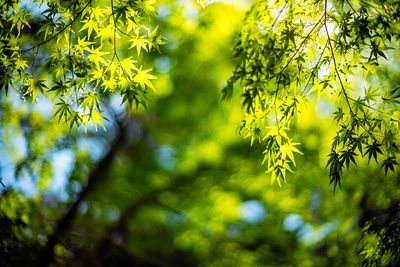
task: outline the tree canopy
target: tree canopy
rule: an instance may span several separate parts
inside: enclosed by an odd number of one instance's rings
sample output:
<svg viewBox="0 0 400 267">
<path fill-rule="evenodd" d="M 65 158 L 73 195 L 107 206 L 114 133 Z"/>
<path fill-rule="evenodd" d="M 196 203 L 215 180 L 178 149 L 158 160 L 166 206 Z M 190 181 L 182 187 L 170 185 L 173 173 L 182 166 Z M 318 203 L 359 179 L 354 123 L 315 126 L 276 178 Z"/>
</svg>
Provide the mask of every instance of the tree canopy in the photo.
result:
<svg viewBox="0 0 400 267">
<path fill-rule="evenodd" d="M 397 57 L 400 46 L 400 2 L 395 0 L 248 1 L 96 0 L 6 0 L 0 4 L 0 120 L 1 124 L 0 207 L 0 266 L 358 266 L 397 266 L 400 261 L 400 234 L 399 145 L 400 63 Z"/>
</svg>

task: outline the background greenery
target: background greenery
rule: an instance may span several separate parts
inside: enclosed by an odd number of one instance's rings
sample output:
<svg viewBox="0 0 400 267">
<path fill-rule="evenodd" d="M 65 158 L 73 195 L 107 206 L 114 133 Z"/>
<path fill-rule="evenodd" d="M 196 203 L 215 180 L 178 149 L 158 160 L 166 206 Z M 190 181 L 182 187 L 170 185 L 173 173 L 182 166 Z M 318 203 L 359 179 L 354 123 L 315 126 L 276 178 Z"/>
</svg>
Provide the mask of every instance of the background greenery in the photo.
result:
<svg viewBox="0 0 400 267">
<path fill-rule="evenodd" d="M 339 127 L 333 122 L 334 102 L 327 96 L 311 98 L 302 111 L 301 119 L 292 125 L 291 133 L 304 155 L 296 155 L 296 167 L 282 186 L 272 182 L 262 163 L 263 146 L 257 143 L 252 145 L 238 133 L 243 118 L 240 92 L 234 90 L 231 101 L 221 103 L 222 91 L 238 61 L 232 56 L 235 33 L 241 26 L 246 12 L 252 4 L 245 1 L 224 1 L 202 6 L 192 1 L 165 1 L 156 2 L 157 15 L 152 21 L 167 41 L 158 51 L 152 51 L 142 58 L 143 64 L 151 66 L 157 79 L 152 81 L 156 89 L 147 95 L 147 110 L 141 106 L 133 110 L 121 104 L 123 96 L 110 93 L 102 99 L 106 130 L 89 125 L 72 128 L 53 118 L 56 108 L 50 95 L 40 94 L 35 103 L 24 102 L 11 87 L 7 96 L 1 95 L 1 126 L 0 265 L 7 266 L 151 266 L 346 266 L 370 265 L 395 266 L 399 265 L 399 207 L 400 194 L 398 169 L 385 175 L 380 165 L 362 158 L 356 166 L 343 171 L 342 191 L 329 186 L 329 171 L 325 168 L 331 148 L 331 141 Z M 389 82 L 398 83 L 398 64 L 394 58 L 386 78 Z"/>
</svg>

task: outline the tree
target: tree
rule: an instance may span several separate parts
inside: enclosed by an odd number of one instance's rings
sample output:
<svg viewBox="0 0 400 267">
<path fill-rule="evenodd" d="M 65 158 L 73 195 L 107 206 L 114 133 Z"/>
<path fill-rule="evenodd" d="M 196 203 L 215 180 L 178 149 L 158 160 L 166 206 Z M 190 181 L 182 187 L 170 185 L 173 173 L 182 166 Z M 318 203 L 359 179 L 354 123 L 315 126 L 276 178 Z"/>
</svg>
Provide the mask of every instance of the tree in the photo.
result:
<svg viewBox="0 0 400 267">
<path fill-rule="evenodd" d="M 277 129 L 282 144 L 275 144 L 277 134 L 263 141 L 256 136 L 252 148 L 234 133 L 241 114 L 240 102 L 254 101 L 254 108 L 244 109 L 246 118 L 266 112 L 258 99 L 247 100 L 246 91 L 252 86 L 250 74 L 235 73 L 224 92 L 225 98 L 232 96 L 230 101 L 220 106 L 220 85 L 228 79 L 235 62 L 231 60 L 232 32 L 240 26 L 247 35 L 237 46 L 239 71 L 244 59 L 255 68 L 253 77 L 266 77 L 263 68 L 271 57 L 258 42 L 268 35 L 254 26 L 261 15 L 267 24 L 270 15 L 263 8 L 264 2 L 257 2 L 245 16 L 242 9 L 221 3 L 196 7 L 187 2 L 167 1 L 156 3 L 149 1 L 54 1 L 50 17 L 36 16 L 18 33 L 18 20 L 11 32 L 12 18 L 20 9 L 18 3 L 11 1 L 15 6 L 15 13 L 3 12 L 3 36 L 19 38 L 22 51 L 42 42 L 31 42 L 31 37 L 47 24 L 37 23 L 42 19 L 49 23 L 60 18 L 60 28 L 40 33 L 46 43 L 23 54 L 8 51 L 14 58 L 7 72 L 10 82 L 1 84 L 9 90 L 7 98 L 2 98 L 1 117 L 5 164 L 1 166 L 3 179 L 0 209 L 2 266 L 48 265 L 61 266 L 233 266 L 334 266 L 357 265 L 361 263 L 396 264 L 397 220 L 382 220 L 396 213 L 395 203 L 399 200 L 397 171 L 384 177 L 372 162 L 382 158 L 377 148 L 367 154 L 373 161 L 357 160 L 358 168 L 349 168 L 344 192 L 333 197 L 324 180 L 326 155 L 333 149 L 325 143 L 332 138 L 330 117 L 320 115 L 312 96 L 307 108 L 299 109 L 297 102 L 288 112 L 287 130 Z M 283 188 L 271 187 L 262 168 L 258 154 L 265 150 L 265 141 L 276 148 L 271 156 L 285 157 L 284 168 L 294 163 L 294 154 L 300 150 L 305 156 L 296 158 L 298 166 L 289 184 Z M 57 45 L 57 36 L 67 34 L 58 42 L 71 50 L 62 50 L 68 63 L 71 59 L 73 67 L 62 68 L 70 91 L 58 90 L 56 69 L 49 63 L 63 62 L 48 57 Z M 41 80 L 38 86 L 50 91 L 36 94 L 37 103 L 25 103 L 13 96 L 25 88 L 18 82 L 21 74 Z M 297 56 L 296 49 L 310 46 L 307 40 L 299 47 L 301 25 L 297 25 L 287 45 L 287 53 L 278 58 L 292 62 Z M 323 95 L 329 84 L 322 90 L 321 101 L 328 106 L 338 104 L 342 109 L 344 127 L 351 115 L 345 102 Z M 284 90 L 288 85 L 280 85 L 276 105 L 278 116 L 284 112 L 292 93 Z M 122 60 L 130 58 L 132 66 L 129 87 L 119 83 L 111 90 L 109 81 L 124 79 L 126 67 Z M 148 37 L 159 30 L 169 41 L 154 53 Z M 376 73 L 387 78 L 387 86 L 395 86 L 397 69 L 393 66 L 390 73 L 383 68 Z M 294 72 L 291 62 L 285 77 L 299 77 L 299 84 L 305 85 L 300 74 L 307 74 L 307 66 L 299 59 L 303 72 Z M 283 27 L 289 2 L 283 10 L 277 6 L 278 20 L 269 22 Z M 233 83 L 242 78 L 245 86 L 242 100 L 233 90 Z M 30 67 L 20 71 L 12 69 L 19 58 L 26 59 Z M 376 96 L 367 105 L 383 100 L 383 106 L 373 104 L 374 108 L 390 109 L 388 102 Z M 107 118 L 102 121 L 107 131 L 95 129 L 97 115 Z M 133 10 L 139 33 L 128 29 Z M 31 195 L 21 185 L 29 180 L 34 184 Z M 73 16 L 67 21 L 64 13 L 57 16 L 58 10 L 70 10 Z M 119 107 L 128 92 L 137 97 Z M 363 105 L 356 115 L 361 118 L 370 109 Z M 91 71 L 102 69 L 102 76 L 94 80 Z M 369 140 L 362 140 L 363 156 L 369 148 Z M 351 156 L 347 161 L 339 157 L 339 167 L 352 163 Z M 318 25 L 324 30 L 331 32 L 323 19 Z M 64 183 L 53 184 L 63 171 Z M 99 33 L 109 26 L 111 31 L 108 37 Z M 297 124 L 293 117 L 299 110 L 302 116 Z M 361 232 L 366 223 L 364 241 L 359 243 Z M 34 12 L 28 6 L 23 12 L 27 17 Z M 318 85 L 317 78 L 310 78 L 309 86 Z M 313 6 L 318 10 L 325 10 L 322 2 Z M 66 110 L 56 103 L 63 100 L 68 106 Z M 246 134 L 249 125 L 247 121 L 240 131 Z M 391 103 L 395 119 L 396 96 Z M 389 23 L 394 32 L 398 18 Z M 355 125 L 356 135 L 365 131 Z M 327 57 L 334 55 L 326 44 Z M 266 118 L 252 123 L 267 124 Z M 330 84 L 335 85 L 334 72 L 331 76 Z M 385 155 L 385 148 L 382 143 L 378 148 Z M 115 20 L 119 9 L 126 10 Z M 51 107 L 46 111 L 41 110 L 46 103 Z M 258 52 L 259 62 L 251 61 Z M 139 70 L 154 69 L 141 75 Z M 280 30 L 275 37 L 283 41 Z M 254 50 L 245 58 L 247 49 Z M 154 85 L 157 91 L 146 90 Z M 358 13 L 360 7 L 351 3 Z M 276 69 L 281 61 L 275 60 Z M 151 99 L 144 102 L 145 94 Z M 342 53 L 335 54 L 338 61 Z M 384 93 L 383 88 L 374 93 Z M 91 97 L 82 96 L 93 92 Z M 314 26 L 304 25 L 309 30 Z"/>
</svg>

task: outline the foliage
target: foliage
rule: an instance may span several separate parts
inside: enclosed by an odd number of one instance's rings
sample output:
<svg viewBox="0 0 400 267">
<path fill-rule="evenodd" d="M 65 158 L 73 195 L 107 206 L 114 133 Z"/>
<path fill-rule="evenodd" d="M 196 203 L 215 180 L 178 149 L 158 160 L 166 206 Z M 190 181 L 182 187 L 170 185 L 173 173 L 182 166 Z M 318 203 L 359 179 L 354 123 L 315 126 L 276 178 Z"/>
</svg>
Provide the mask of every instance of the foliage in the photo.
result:
<svg viewBox="0 0 400 267">
<path fill-rule="evenodd" d="M 239 83 L 242 88 L 242 104 L 245 111 L 245 117 L 240 128 L 245 137 L 251 137 L 251 144 L 256 140 L 265 146 L 264 159 L 273 180 L 285 180 L 286 174 L 295 164 L 294 153 L 300 153 L 288 132 L 296 120 L 301 123 L 308 101 L 316 97 L 333 99 L 337 110 L 334 114 L 334 120 L 339 127 L 333 139 L 327 167 L 329 171 L 330 183 L 340 186 L 343 169 L 357 164 L 358 158 L 368 156 L 369 161 L 373 158 L 386 172 L 393 171 L 398 162 L 399 146 L 398 140 L 399 126 L 399 87 L 397 83 L 389 84 L 379 78 L 379 68 L 391 68 L 385 61 L 392 57 L 391 51 L 398 51 L 399 47 L 398 39 L 400 32 L 400 6 L 398 1 L 354 1 L 350 0 L 326 1 L 257 1 L 246 16 L 244 24 L 236 40 L 235 53 L 238 63 L 234 72 L 223 91 L 223 99 L 229 99 L 232 94 L 234 84 Z"/>
<path fill-rule="evenodd" d="M 1 228 L 0 233 L 0 262 L 2 266 L 20 266 L 29 265 L 38 255 L 37 243 L 29 237 L 28 231 L 29 221 L 28 215 L 30 211 L 26 200 L 20 194 L 7 190 L 3 193 L 0 199 L 0 224 Z M 24 254 L 24 258 L 20 256 Z"/>
<path fill-rule="evenodd" d="M 331 142 L 352 116 L 343 96 L 337 74 L 328 59 L 316 74 L 330 81 L 319 97 L 316 89 L 318 78 L 312 78 L 307 86 L 302 96 L 287 102 L 294 94 L 283 89 L 289 87 L 294 91 L 296 86 L 280 85 L 277 98 L 262 91 L 265 100 L 276 101 L 278 118 L 289 116 L 276 127 L 274 105 L 267 116 L 258 97 L 247 112 L 251 99 L 244 98 L 234 86 L 252 87 L 245 85 L 247 78 L 230 79 L 223 95 L 231 100 L 221 105 L 221 88 L 247 49 L 256 49 L 261 60 L 274 60 L 277 69 L 288 63 L 284 78 L 308 76 L 322 51 L 315 45 L 315 56 L 303 55 L 315 40 L 299 45 L 313 26 L 307 25 L 307 19 L 299 20 L 304 14 L 293 15 L 294 35 L 289 34 L 287 52 L 277 58 L 275 49 L 281 48 L 276 42 L 268 57 L 263 58 L 264 48 L 257 43 L 266 37 L 261 24 L 253 25 L 258 15 L 267 14 L 265 23 L 273 23 L 278 15 L 275 32 L 267 35 L 284 42 L 280 35 L 288 18 L 289 1 L 279 16 L 283 3 L 277 2 L 276 9 L 256 10 L 267 3 L 257 1 L 249 13 L 246 0 L 227 3 L 207 1 L 91 1 L 79 17 L 71 17 L 72 24 L 56 37 L 36 48 L 24 52 L 59 32 L 57 26 L 45 36 L 42 12 L 55 4 L 54 20 L 67 17 L 60 10 L 70 10 L 75 15 L 89 2 L 72 0 L 68 1 L 46 1 L 41 5 L 19 3 L 14 11 L 5 13 L 7 20 L 22 9 L 31 28 L 22 25 L 18 35 L 18 21 L 9 35 L 10 22 L 1 30 L 6 36 L 19 36 L 19 47 L 15 55 L 26 60 L 25 76 L 32 79 L 28 88 L 33 92 L 40 91 L 33 103 L 15 96 L 21 90 L 17 70 L 3 89 L 0 105 L 0 266 L 219 266 L 321 266 L 398 265 L 398 204 L 400 197 L 398 169 L 387 166 L 387 176 L 380 170 L 387 148 L 379 131 L 397 126 L 382 112 L 382 130 L 375 127 L 376 143 L 370 138 L 361 141 L 362 157 L 358 147 L 346 153 L 342 152 L 356 136 L 366 131 L 360 126 L 347 136 L 346 143 L 337 144 L 336 169 L 357 163 L 357 168 L 347 168 L 344 190 L 334 195 L 325 180 L 327 155 L 332 152 Z M 349 100 L 353 110 L 360 120 L 365 114 L 377 117 L 380 109 L 396 119 L 397 95 L 388 102 L 390 90 L 398 87 L 399 67 L 394 50 L 383 50 L 388 62 L 378 53 L 378 59 L 372 59 L 370 73 L 354 67 L 352 76 L 342 64 L 340 75 L 345 86 L 353 80 L 352 91 L 345 87 L 348 96 L 356 100 L 364 87 L 371 88 L 367 98 L 362 93 L 360 101 L 370 106 L 353 107 L 354 101 Z M 341 64 L 360 53 L 339 52 L 338 31 L 331 27 L 340 10 L 351 9 L 347 1 L 341 6 L 328 1 L 327 25 L 336 59 Z M 259 156 L 264 150 L 266 165 L 275 166 L 274 157 L 281 157 L 282 166 L 274 179 L 279 183 L 286 172 L 298 165 L 289 184 L 282 187 L 269 184 Z M 74 83 L 84 80 L 82 88 L 66 86 L 62 75 L 56 80 L 58 62 L 63 59 L 52 57 L 58 42 L 64 49 L 64 57 L 74 57 L 74 71 L 68 66 L 59 70 Z M 116 10 L 128 3 L 136 12 L 134 18 L 142 19 L 138 36 L 128 22 L 129 16 L 125 13 L 116 19 Z M 234 31 L 238 29 L 247 34 L 246 46 L 236 59 L 231 59 Z M 323 19 L 311 36 L 317 40 L 325 38 L 324 56 L 332 57 Z M 303 2 L 308 16 L 317 20 L 324 12 L 324 3 Z M 122 70 L 130 70 L 129 90 L 121 87 L 117 80 Z M 160 47 L 161 53 L 147 41 L 152 32 L 161 43 L 167 36 L 168 42 Z M 152 100 L 145 102 L 147 109 L 128 100 L 137 93 Z M 376 6 L 382 12 L 396 11 L 396 4 Z M 295 52 L 307 61 L 287 63 Z M 251 139 L 252 147 L 235 132 L 237 128 Z M 393 35 L 386 45 L 397 49 L 397 36 Z M 245 124 L 237 126 L 244 113 L 238 108 L 244 100 Z M 252 134 L 245 119 L 251 120 L 258 137 Z M 359 13 L 364 4 L 353 1 L 352 6 Z M 355 37 L 358 29 L 351 21 L 350 35 Z M 112 91 L 111 73 L 112 69 L 117 86 Z M 396 31 L 396 21 L 390 21 L 390 31 Z M 367 9 L 368 20 L 378 14 Z M 76 128 L 87 123 L 86 132 Z M 368 52 L 368 41 L 360 45 Z M 256 69 L 252 77 L 263 77 Z M 336 122 L 332 123 L 331 112 L 335 112 Z M 107 131 L 93 127 L 103 124 Z M 91 122 L 83 120 L 91 112 Z M 298 64 L 303 72 L 292 70 Z M 102 68 L 102 73 L 89 73 Z M 241 42 L 235 47 L 240 52 Z M 323 13 L 312 14 L 315 9 Z"/>
<path fill-rule="evenodd" d="M 7 0 L 1 5 L 0 26 L 0 51 L 2 56 L 0 63 L 0 85 L 3 92 L 8 93 L 10 86 L 17 91 L 21 99 L 35 102 L 40 94 L 51 96 L 57 108 L 54 114 L 58 121 L 68 124 L 70 128 L 82 125 L 86 126 L 91 122 L 96 128 L 98 124 L 104 128 L 101 96 L 118 91 L 124 101 L 131 107 L 145 104 L 147 88 L 154 89 L 151 80 L 156 78 L 142 65 L 142 55 L 157 49 L 165 40 L 157 34 L 157 27 L 152 26 L 150 19 L 154 14 L 154 1 L 100 1 L 95 0 L 81 1 L 31 1 L 31 6 L 43 7 L 44 11 L 36 15 L 27 7 L 23 7 L 19 1 Z M 131 50 L 128 55 L 126 50 L 127 46 Z"/>
<path fill-rule="evenodd" d="M 398 245 L 400 241 L 400 205 L 394 201 L 387 209 L 378 210 L 376 215 L 364 229 L 365 233 L 363 237 L 365 239 L 364 244 L 365 244 L 362 253 L 366 255 L 363 263 L 364 266 L 381 266 L 385 264 L 393 266 L 398 265 L 400 261 L 400 253 Z"/>
</svg>

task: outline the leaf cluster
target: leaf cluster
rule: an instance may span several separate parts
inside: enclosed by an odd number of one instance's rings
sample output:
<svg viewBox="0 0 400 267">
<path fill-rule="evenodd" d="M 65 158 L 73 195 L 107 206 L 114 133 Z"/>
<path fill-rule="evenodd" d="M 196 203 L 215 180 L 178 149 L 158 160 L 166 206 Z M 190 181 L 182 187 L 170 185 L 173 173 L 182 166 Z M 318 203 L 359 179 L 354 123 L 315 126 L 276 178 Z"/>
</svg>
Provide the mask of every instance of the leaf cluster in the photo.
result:
<svg viewBox="0 0 400 267">
<path fill-rule="evenodd" d="M 257 1 L 246 15 L 245 23 L 236 38 L 235 53 L 238 62 L 232 76 L 223 90 L 223 99 L 227 100 L 232 96 L 235 83 L 241 87 L 242 101 L 245 117 L 241 129 L 245 137 L 251 138 L 251 142 L 257 140 L 265 146 L 265 160 L 273 179 L 277 177 L 285 181 L 285 171 L 290 169 L 287 161 L 294 163 L 294 158 L 288 157 L 284 161 L 275 151 L 285 151 L 287 146 L 292 147 L 289 133 L 296 117 L 301 123 L 301 113 L 309 99 L 325 97 L 338 106 L 333 118 L 339 128 L 333 142 L 327 165 L 331 182 L 335 187 L 340 184 L 343 169 L 357 163 L 358 157 L 368 157 L 368 162 L 372 158 L 384 168 L 385 172 L 393 171 L 398 163 L 398 155 L 399 89 L 390 85 L 374 85 L 370 82 L 376 79 L 378 66 L 388 58 L 385 53 L 398 44 L 400 17 L 398 1 L 323 1 L 278 1 L 271 3 L 264 1 Z M 356 81 L 361 75 L 368 84 L 367 89 L 357 87 Z"/>
<path fill-rule="evenodd" d="M 154 89 L 152 82 L 156 77 L 150 73 L 152 69 L 146 69 L 143 65 L 143 52 L 148 53 L 159 48 L 164 43 L 164 39 L 151 24 L 151 17 L 155 14 L 154 1 L 149 0 L 137 1 L 115 1 L 88 0 L 82 1 L 35 1 L 31 4 L 47 5 L 46 9 L 37 17 L 33 17 L 32 10 L 21 7 L 17 1 L 8 1 L 1 6 L 0 29 L 0 51 L 2 56 L 0 62 L 0 87 L 6 94 L 10 87 L 14 88 L 23 100 L 37 101 L 39 95 L 49 96 L 55 100 L 57 108 L 55 115 L 59 122 L 67 123 L 70 127 L 82 125 L 86 127 L 90 123 L 104 127 L 104 114 L 102 106 L 102 99 L 111 93 L 118 92 L 130 108 L 140 105 L 144 105 L 148 88 Z M 31 32 L 23 30 L 32 26 Z"/>
</svg>

